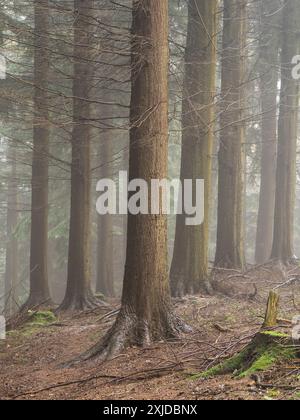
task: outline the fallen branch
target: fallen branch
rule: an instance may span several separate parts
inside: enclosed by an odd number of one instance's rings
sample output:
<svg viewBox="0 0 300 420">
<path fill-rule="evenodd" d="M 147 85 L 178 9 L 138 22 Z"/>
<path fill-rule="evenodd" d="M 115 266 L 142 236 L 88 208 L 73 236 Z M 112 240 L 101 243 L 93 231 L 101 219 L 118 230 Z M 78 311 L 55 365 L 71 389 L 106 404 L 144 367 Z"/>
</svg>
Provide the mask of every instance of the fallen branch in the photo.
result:
<svg viewBox="0 0 300 420">
<path fill-rule="evenodd" d="M 23 393 L 16 395 L 15 395 L 10 399 L 15 400 L 22 397 L 35 395 L 48 391 L 74 385 L 80 384 L 84 384 L 94 380 L 101 379 L 114 379 L 118 378 L 118 377 L 110 375 L 94 375 L 96 376 L 91 376 L 87 378 L 83 379 L 66 382 L 61 383 L 42 388 L 28 392 Z"/>
</svg>

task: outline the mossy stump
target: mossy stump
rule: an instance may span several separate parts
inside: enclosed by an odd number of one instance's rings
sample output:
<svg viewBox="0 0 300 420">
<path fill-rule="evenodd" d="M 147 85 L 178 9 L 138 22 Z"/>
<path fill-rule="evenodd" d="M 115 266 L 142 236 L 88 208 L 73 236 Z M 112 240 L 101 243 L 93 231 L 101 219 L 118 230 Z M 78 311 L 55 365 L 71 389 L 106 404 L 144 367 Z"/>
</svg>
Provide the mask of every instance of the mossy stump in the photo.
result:
<svg viewBox="0 0 300 420">
<path fill-rule="evenodd" d="M 277 293 L 271 292 L 269 296 L 265 320 L 261 331 L 257 333 L 249 345 L 239 353 L 222 363 L 209 369 L 197 377 L 207 378 L 219 375 L 232 374 L 238 378 L 244 378 L 259 372 L 267 371 L 278 362 L 289 360 L 299 357 L 299 349 L 295 347 L 293 341 L 289 332 L 277 327 L 279 297 Z"/>
</svg>

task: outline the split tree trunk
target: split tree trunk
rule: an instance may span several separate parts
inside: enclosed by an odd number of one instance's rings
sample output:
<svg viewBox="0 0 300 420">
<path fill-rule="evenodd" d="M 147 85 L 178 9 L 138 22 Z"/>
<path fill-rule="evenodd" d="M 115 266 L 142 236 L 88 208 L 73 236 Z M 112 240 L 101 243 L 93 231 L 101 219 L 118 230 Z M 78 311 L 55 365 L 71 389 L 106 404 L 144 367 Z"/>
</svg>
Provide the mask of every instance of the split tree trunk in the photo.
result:
<svg viewBox="0 0 300 420">
<path fill-rule="evenodd" d="M 270 259 L 272 248 L 274 225 L 275 191 L 276 181 L 277 130 L 277 99 L 279 74 L 278 70 L 279 48 L 279 37 L 277 33 L 277 27 L 279 22 L 278 15 L 275 11 L 278 10 L 278 3 L 273 0 L 266 0 L 261 3 L 260 9 L 261 13 L 260 65 L 260 83 L 261 95 L 262 117 L 261 123 L 262 127 L 262 137 L 261 180 L 258 217 L 257 226 L 255 259 L 257 264 L 262 264 L 266 262 Z"/>
<path fill-rule="evenodd" d="M 26 309 L 43 305 L 47 305 L 51 302 L 48 283 L 48 270 L 47 266 L 48 246 L 48 165 L 49 143 L 49 122 L 48 77 L 50 65 L 49 42 L 49 4 L 48 0 L 35 0 L 34 5 L 34 16 L 35 20 L 34 39 L 34 82 L 35 86 L 34 91 L 34 110 L 33 135 L 32 189 L 31 220 L 30 270 L 30 293 L 29 298 L 24 307 Z"/>
<path fill-rule="evenodd" d="M 293 229 L 294 223 L 295 194 L 296 190 L 296 159 L 299 101 L 299 81 L 292 79 L 292 58 L 298 53 L 299 49 L 298 31 L 299 29 L 299 5 L 297 0 L 286 0 L 283 11 L 282 32 L 281 65 L 281 88 L 280 109 L 278 133 L 278 151 L 277 164 L 276 187 L 274 231 L 272 255 L 272 259 L 280 261 L 284 263 L 289 263 L 294 257 Z"/>
<path fill-rule="evenodd" d="M 208 263 L 209 229 L 211 190 L 211 180 L 215 109 L 214 104 L 216 73 L 216 64 L 217 0 L 189 0 L 188 5 L 189 12 L 188 17 L 188 23 L 187 42 L 185 56 L 185 75 L 182 108 L 182 149 L 181 180 L 188 179 L 205 179 L 205 219 L 203 225 L 190 227 L 185 226 L 185 215 L 178 215 L 176 230 L 174 252 L 170 275 L 172 294 L 178 296 L 210 289 L 208 282 Z"/>
<path fill-rule="evenodd" d="M 244 65 L 246 30 L 246 0 L 224 0 L 224 17 L 222 63 L 222 82 L 220 127 L 221 131 L 219 158 L 218 208 L 217 246 L 216 250 L 215 265 L 219 267 L 242 269 L 245 263 L 243 239 L 244 233 L 243 225 L 244 207 L 244 156 L 243 147 L 244 139 L 243 104 L 244 89 L 243 85 L 244 79 Z"/>
<path fill-rule="evenodd" d="M 111 358 L 128 346 L 135 345 L 148 345 L 154 340 L 174 338 L 183 327 L 172 311 L 167 269 L 167 216 L 160 214 L 158 215 L 129 215 L 128 222 L 127 256 L 121 309 L 115 324 L 101 342 L 82 357 L 86 358 L 97 355 L 102 358 Z M 130 123 L 130 152 L 129 179 L 143 179 L 150 185 L 152 179 L 162 179 L 167 177 L 168 131 L 168 0 L 133 0 L 132 46 L 132 89 Z"/>
<path fill-rule="evenodd" d="M 93 72 L 92 53 L 94 25 L 93 14 L 95 7 L 95 0 L 74 0 L 75 15 L 74 26 L 74 52 L 73 101 L 73 116 L 72 149 L 71 190 L 71 203 L 70 226 L 67 288 L 64 300 L 59 309 L 64 311 L 73 310 L 83 310 L 95 307 L 98 303 L 91 291 L 90 264 L 90 219 L 91 197 L 90 136 L 90 116 L 91 106 L 89 100 Z"/>
</svg>

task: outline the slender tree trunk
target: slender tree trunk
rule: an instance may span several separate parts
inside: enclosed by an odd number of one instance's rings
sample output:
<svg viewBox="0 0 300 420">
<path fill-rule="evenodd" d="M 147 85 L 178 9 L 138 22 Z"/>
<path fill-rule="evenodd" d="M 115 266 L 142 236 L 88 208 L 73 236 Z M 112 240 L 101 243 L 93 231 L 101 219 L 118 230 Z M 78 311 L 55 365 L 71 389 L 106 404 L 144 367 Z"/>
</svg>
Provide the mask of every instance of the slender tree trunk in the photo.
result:
<svg viewBox="0 0 300 420">
<path fill-rule="evenodd" d="M 221 132 L 219 155 L 218 213 L 217 244 L 215 266 L 242 269 L 244 265 L 243 235 L 244 179 L 244 155 L 243 150 L 244 134 L 243 111 L 243 98 L 244 64 L 246 28 L 246 0 L 224 0 L 224 17 L 222 63 L 222 89 L 221 118 L 220 122 Z"/>
<path fill-rule="evenodd" d="M 95 5 L 94 0 L 74 0 L 75 15 L 74 28 L 74 52 L 73 101 L 73 111 L 72 154 L 71 185 L 71 206 L 67 287 L 65 297 L 59 309 L 64 311 L 73 310 L 83 310 L 95 307 L 97 302 L 91 291 L 90 266 L 90 218 L 91 196 L 90 133 L 90 118 L 91 106 L 89 100 L 93 71 L 93 65 L 91 59 L 93 41 L 94 21 L 92 16 Z"/>
<path fill-rule="evenodd" d="M 272 248 L 274 224 L 275 193 L 276 179 L 277 132 L 277 97 L 279 73 L 278 70 L 279 46 L 279 38 L 277 32 L 276 23 L 278 23 L 278 13 L 274 13 L 278 4 L 272 0 L 268 0 L 261 3 L 261 28 L 260 51 L 260 80 L 262 115 L 262 138 L 261 181 L 258 216 L 257 226 L 256 245 L 255 259 L 257 264 L 262 264 L 266 262 L 270 259 Z"/>
<path fill-rule="evenodd" d="M 97 293 L 100 293 L 107 297 L 114 297 L 115 294 L 114 289 L 114 271 L 113 248 L 113 216 L 108 213 L 107 215 L 97 216 L 97 268 L 96 289 Z M 113 179 L 113 156 L 112 149 L 113 137 L 111 136 L 112 130 L 108 130 L 104 135 L 104 144 L 101 144 L 99 156 L 100 155 L 102 163 L 99 173 L 100 178 L 106 178 Z"/>
<path fill-rule="evenodd" d="M 151 179 L 162 179 L 167 177 L 168 133 L 168 0 L 133 0 L 132 48 L 132 82 L 130 146 L 130 160 L 129 179 L 143 178 L 150 187 Z M 130 215 L 128 221 L 127 256 L 121 310 L 115 324 L 102 341 L 83 357 L 89 357 L 96 355 L 106 358 L 112 357 L 129 345 L 147 345 L 154 340 L 167 339 L 176 336 L 183 326 L 172 312 L 167 269 L 167 219 L 165 215 Z"/>
<path fill-rule="evenodd" d="M 11 165 L 11 169 L 10 178 L 8 184 L 7 213 L 7 232 L 6 255 L 5 278 L 5 311 L 8 316 L 12 315 L 18 308 L 17 288 L 18 282 L 18 242 L 15 233 L 18 221 L 18 213 L 17 209 L 18 203 L 17 169 L 16 154 L 16 150 L 13 146 L 9 146 L 8 159 Z"/>
<path fill-rule="evenodd" d="M 276 186 L 274 230 L 272 258 L 280 261 L 287 264 L 294 256 L 293 231 L 295 202 L 296 180 L 296 157 L 299 102 L 299 81 L 292 79 L 292 58 L 298 53 L 299 49 L 298 30 L 299 32 L 299 5 L 297 0 L 286 0 L 284 6 L 283 12 L 282 35 L 281 62 L 281 88 L 280 109 L 278 133 L 278 152 L 277 163 Z"/>
<path fill-rule="evenodd" d="M 28 308 L 50 304 L 50 298 L 48 280 L 47 258 L 48 252 L 48 164 L 49 142 L 49 115 L 47 86 L 50 62 L 49 51 L 49 5 L 48 0 L 35 0 L 34 5 L 35 28 L 34 35 L 35 42 L 34 63 L 34 81 L 35 85 L 34 96 L 33 149 L 32 176 L 32 200 L 30 260 L 30 296 L 24 308 Z"/>
</svg>

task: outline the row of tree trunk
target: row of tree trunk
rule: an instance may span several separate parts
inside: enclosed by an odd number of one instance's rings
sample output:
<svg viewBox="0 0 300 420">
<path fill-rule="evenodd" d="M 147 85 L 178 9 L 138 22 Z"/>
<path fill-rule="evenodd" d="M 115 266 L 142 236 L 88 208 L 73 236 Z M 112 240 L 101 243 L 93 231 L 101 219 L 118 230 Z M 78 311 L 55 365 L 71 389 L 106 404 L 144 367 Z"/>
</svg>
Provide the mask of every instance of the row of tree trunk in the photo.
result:
<svg viewBox="0 0 300 420">
<path fill-rule="evenodd" d="M 183 126 L 181 178 L 205 178 L 205 224 L 198 227 L 186 227 L 182 216 L 178 216 L 173 260 L 171 268 L 171 290 L 174 296 L 206 290 L 210 292 L 208 256 L 213 144 L 216 116 L 216 88 L 217 0 L 189 0 L 188 32 L 185 59 L 185 75 L 182 106 L 182 122 Z M 266 72 L 278 55 L 280 42 L 267 33 L 261 44 L 262 55 L 266 47 L 269 52 L 261 69 L 261 82 L 268 94 L 262 96 L 263 155 L 262 184 L 259 223 L 269 234 L 257 240 L 258 245 L 271 250 L 270 239 L 273 230 L 273 257 L 288 262 L 293 256 L 292 230 L 295 186 L 295 158 L 298 97 L 298 85 L 291 77 L 291 59 L 297 52 L 297 0 L 286 0 L 283 9 L 281 47 L 281 92 L 278 136 L 276 109 L 277 75 L 273 69 L 271 81 L 265 84 Z M 130 126 L 130 179 L 141 178 L 150 183 L 152 178 L 162 179 L 167 177 L 168 136 L 168 0 L 133 0 Z M 242 269 L 245 262 L 243 245 L 244 185 L 245 164 L 244 145 L 245 118 L 244 109 L 246 38 L 246 0 L 224 0 L 224 11 L 220 113 L 220 130 L 217 246 L 215 266 Z M 148 215 L 128 216 L 127 255 L 121 311 L 113 328 L 92 352 L 106 356 L 115 354 L 127 344 L 146 344 L 155 339 L 173 337 L 186 327 L 172 312 L 167 261 L 167 218 L 162 214 L 156 217 Z M 93 72 L 93 57 L 94 0 L 74 0 L 74 43 L 73 113 L 70 229 L 67 290 L 61 309 L 81 310 L 98 304 L 91 291 L 89 258 L 91 165 L 90 160 L 90 83 Z M 48 0 L 35 1 L 35 79 L 33 145 L 31 249 L 30 268 L 30 294 L 26 308 L 50 303 L 47 266 L 48 220 L 49 97 L 47 92 L 50 61 L 48 43 L 50 17 Z M 278 142 L 276 185 L 274 179 L 274 157 L 278 137 Z M 266 196 L 270 197 L 271 205 L 265 206 Z M 263 9 L 262 16 L 269 15 L 268 10 Z M 263 260 L 270 258 L 267 252 Z M 270 142 L 272 153 L 267 146 Z"/>
</svg>

